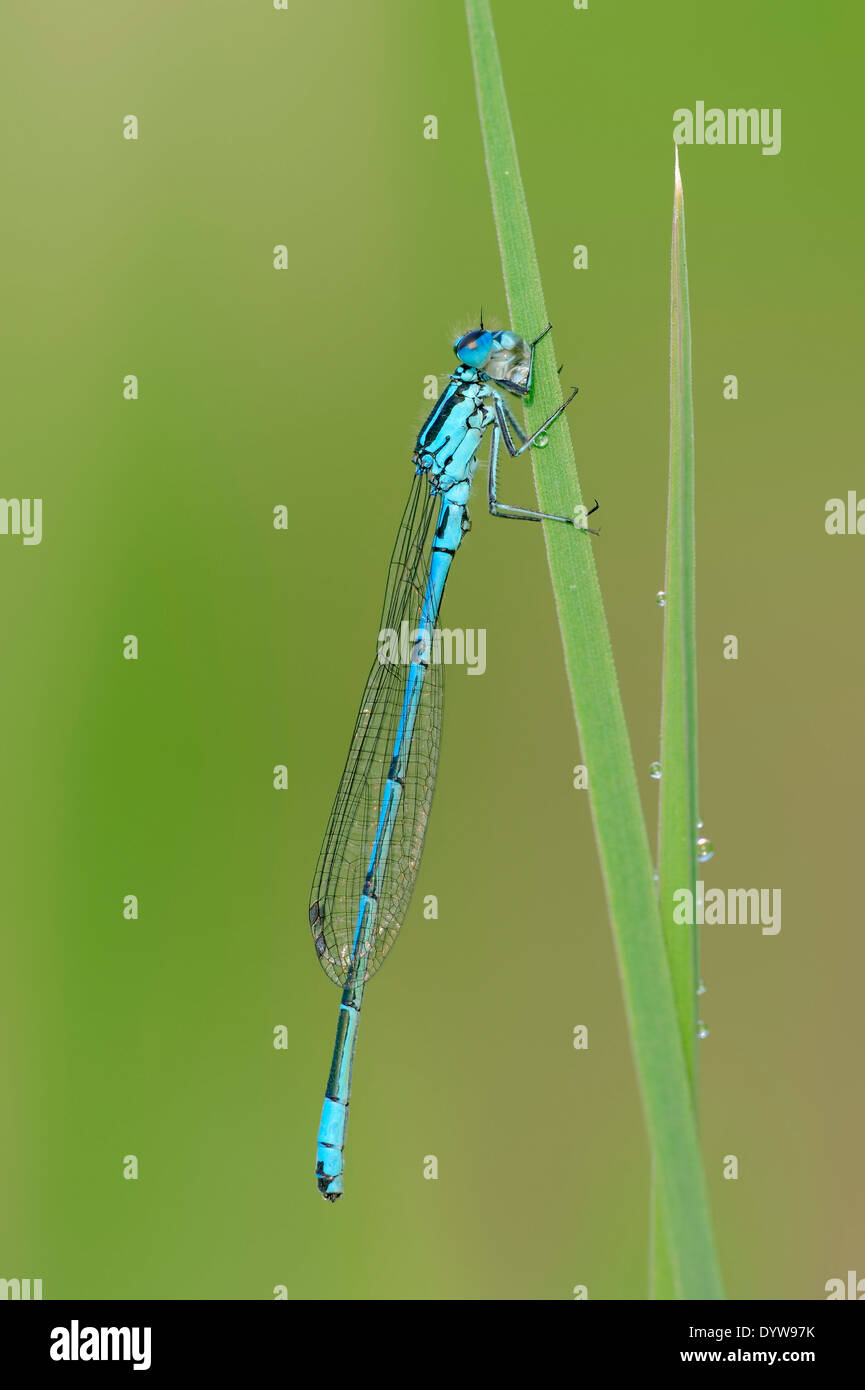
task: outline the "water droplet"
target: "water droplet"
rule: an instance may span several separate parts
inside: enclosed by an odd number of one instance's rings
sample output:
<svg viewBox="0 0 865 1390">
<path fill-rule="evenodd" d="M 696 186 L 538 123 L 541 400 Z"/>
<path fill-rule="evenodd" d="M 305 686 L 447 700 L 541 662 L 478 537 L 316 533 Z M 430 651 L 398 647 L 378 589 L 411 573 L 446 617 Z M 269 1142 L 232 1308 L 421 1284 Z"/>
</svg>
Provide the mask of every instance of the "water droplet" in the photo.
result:
<svg viewBox="0 0 865 1390">
<path fill-rule="evenodd" d="M 656 602 L 659 607 L 664 607 L 666 603 L 666 594 L 664 590 L 659 590 L 656 595 Z"/>
<path fill-rule="evenodd" d="M 711 860 L 714 854 L 714 848 L 711 842 L 705 836 L 700 836 L 697 840 L 696 844 L 697 852 L 697 859 L 700 864 Z"/>
<path fill-rule="evenodd" d="M 543 448 L 547 446 L 548 442 L 548 436 L 545 434 L 541 434 L 534 442 L 534 447 L 539 448 Z"/>
<path fill-rule="evenodd" d="M 700 979 L 697 990 L 697 994 L 700 996 L 705 994 L 707 992 L 707 988 L 703 980 Z"/>
<path fill-rule="evenodd" d="M 698 1020 L 697 1027 L 697 1037 L 702 1040 L 709 1036 L 709 1029 L 705 1023 L 701 1020 Z"/>
<path fill-rule="evenodd" d="M 656 761 L 651 764 L 649 769 L 650 777 L 654 780 L 660 780 L 662 775 L 661 763 Z"/>
<path fill-rule="evenodd" d="M 697 830 L 699 831 L 703 829 L 704 828 L 704 824 L 702 820 L 698 820 L 697 823 Z"/>
</svg>

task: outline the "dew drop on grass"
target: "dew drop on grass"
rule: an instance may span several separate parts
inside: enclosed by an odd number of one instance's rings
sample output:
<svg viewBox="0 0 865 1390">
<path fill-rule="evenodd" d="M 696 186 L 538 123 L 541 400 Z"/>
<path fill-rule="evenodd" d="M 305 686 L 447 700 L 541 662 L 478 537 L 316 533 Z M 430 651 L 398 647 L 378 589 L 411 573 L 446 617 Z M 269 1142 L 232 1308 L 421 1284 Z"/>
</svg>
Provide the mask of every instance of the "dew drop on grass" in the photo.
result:
<svg viewBox="0 0 865 1390">
<path fill-rule="evenodd" d="M 709 1035 L 709 1029 L 705 1023 L 700 1019 L 697 1024 L 697 1035 L 699 1039 L 706 1039 Z"/>
<path fill-rule="evenodd" d="M 714 854 L 714 848 L 710 840 L 701 835 L 697 840 L 696 845 L 698 862 L 702 863 L 710 861 Z"/>
<path fill-rule="evenodd" d="M 664 590 L 659 590 L 656 595 L 656 602 L 659 607 L 664 607 L 666 603 L 666 594 Z"/>
<path fill-rule="evenodd" d="M 707 987 L 702 979 L 700 979 L 697 990 L 697 995 L 700 996 L 704 995 L 706 993 Z"/>
<path fill-rule="evenodd" d="M 548 443 L 548 436 L 544 434 L 538 437 L 534 442 L 534 447 L 539 448 L 544 448 Z"/>
<path fill-rule="evenodd" d="M 661 763 L 656 761 L 651 764 L 649 769 L 650 777 L 654 780 L 660 780 L 662 775 Z"/>
</svg>

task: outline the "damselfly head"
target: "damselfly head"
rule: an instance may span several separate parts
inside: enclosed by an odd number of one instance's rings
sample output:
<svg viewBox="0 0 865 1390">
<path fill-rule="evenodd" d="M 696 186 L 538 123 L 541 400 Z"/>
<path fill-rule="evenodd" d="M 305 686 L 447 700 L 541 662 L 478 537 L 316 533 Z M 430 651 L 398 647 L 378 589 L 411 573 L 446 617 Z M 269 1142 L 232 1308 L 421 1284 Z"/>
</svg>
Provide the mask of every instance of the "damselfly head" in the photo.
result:
<svg viewBox="0 0 865 1390">
<path fill-rule="evenodd" d="M 459 360 L 465 365 L 478 369 L 483 369 L 493 349 L 494 343 L 494 335 L 488 329 L 478 328 L 464 334 L 454 342 L 454 351 Z"/>
<path fill-rule="evenodd" d="M 511 330 L 475 329 L 459 337 L 454 344 L 454 350 L 459 360 L 466 365 L 482 371 L 485 375 L 506 389 L 523 396 L 528 393 L 532 354 L 532 345 Z"/>
</svg>

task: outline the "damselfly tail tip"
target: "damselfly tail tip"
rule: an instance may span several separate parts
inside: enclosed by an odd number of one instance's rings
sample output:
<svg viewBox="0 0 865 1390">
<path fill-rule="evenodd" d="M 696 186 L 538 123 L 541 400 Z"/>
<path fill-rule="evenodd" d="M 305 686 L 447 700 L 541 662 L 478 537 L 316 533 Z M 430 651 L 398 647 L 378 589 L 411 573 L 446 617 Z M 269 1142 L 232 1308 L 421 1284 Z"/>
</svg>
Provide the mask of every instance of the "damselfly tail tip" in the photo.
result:
<svg viewBox="0 0 865 1390">
<path fill-rule="evenodd" d="M 315 1173 L 319 1194 L 329 1202 L 335 1202 L 343 1196 L 341 1174 L 329 1174 L 324 1171 L 323 1163 L 319 1160 Z"/>
</svg>

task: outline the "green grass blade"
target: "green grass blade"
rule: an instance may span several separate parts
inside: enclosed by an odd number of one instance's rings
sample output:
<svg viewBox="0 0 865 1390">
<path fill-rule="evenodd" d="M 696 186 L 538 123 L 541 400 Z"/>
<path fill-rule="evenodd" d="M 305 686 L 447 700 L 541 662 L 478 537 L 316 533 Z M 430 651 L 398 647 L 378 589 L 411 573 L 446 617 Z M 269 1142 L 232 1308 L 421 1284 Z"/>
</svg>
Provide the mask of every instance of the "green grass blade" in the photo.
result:
<svg viewBox="0 0 865 1390">
<path fill-rule="evenodd" d="M 712 1233 L 689 1081 L 662 932 L 649 844 L 590 540 L 560 525 L 544 524 L 545 538 L 567 669 L 584 761 L 588 768 L 593 817 L 622 980 L 625 1005 L 677 1293 L 682 1298 L 710 1299 L 723 1297 Z M 535 334 L 548 322 L 488 0 L 467 0 L 467 14 L 488 172 L 512 325 L 519 331 Z M 551 432 L 534 478 L 542 510 L 568 514 L 581 498 L 569 431 L 559 423 Z M 526 414 L 533 429 L 562 401 L 551 334 L 537 349 L 535 397 Z"/>
<path fill-rule="evenodd" d="M 682 1043 L 696 1107 L 697 928 L 674 923 L 674 892 L 685 887 L 696 893 L 698 792 L 695 558 L 695 464 L 691 337 L 683 192 L 676 149 L 671 260 L 670 442 L 661 745 L 661 767 L 659 833 L 659 869 L 661 914 Z M 652 1293 L 655 1298 L 674 1297 L 662 1211 L 657 1201 L 653 1203 Z"/>
<path fill-rule="evenodd" d="M 696 1078 L 696 1040 L 697 930 L 673 923 L 674 891 L 687 887 L 695 892 L 697 872 L 698 769 L 697 722 L 695 547 L 695 465 L 691 339 L 683 191 L 676 156 L 671 265 L 671 341 L 670 448 L 661 752 L 659 873 L 661 912 L 685 1055 L 691 1077 Z"/>
</svg>

